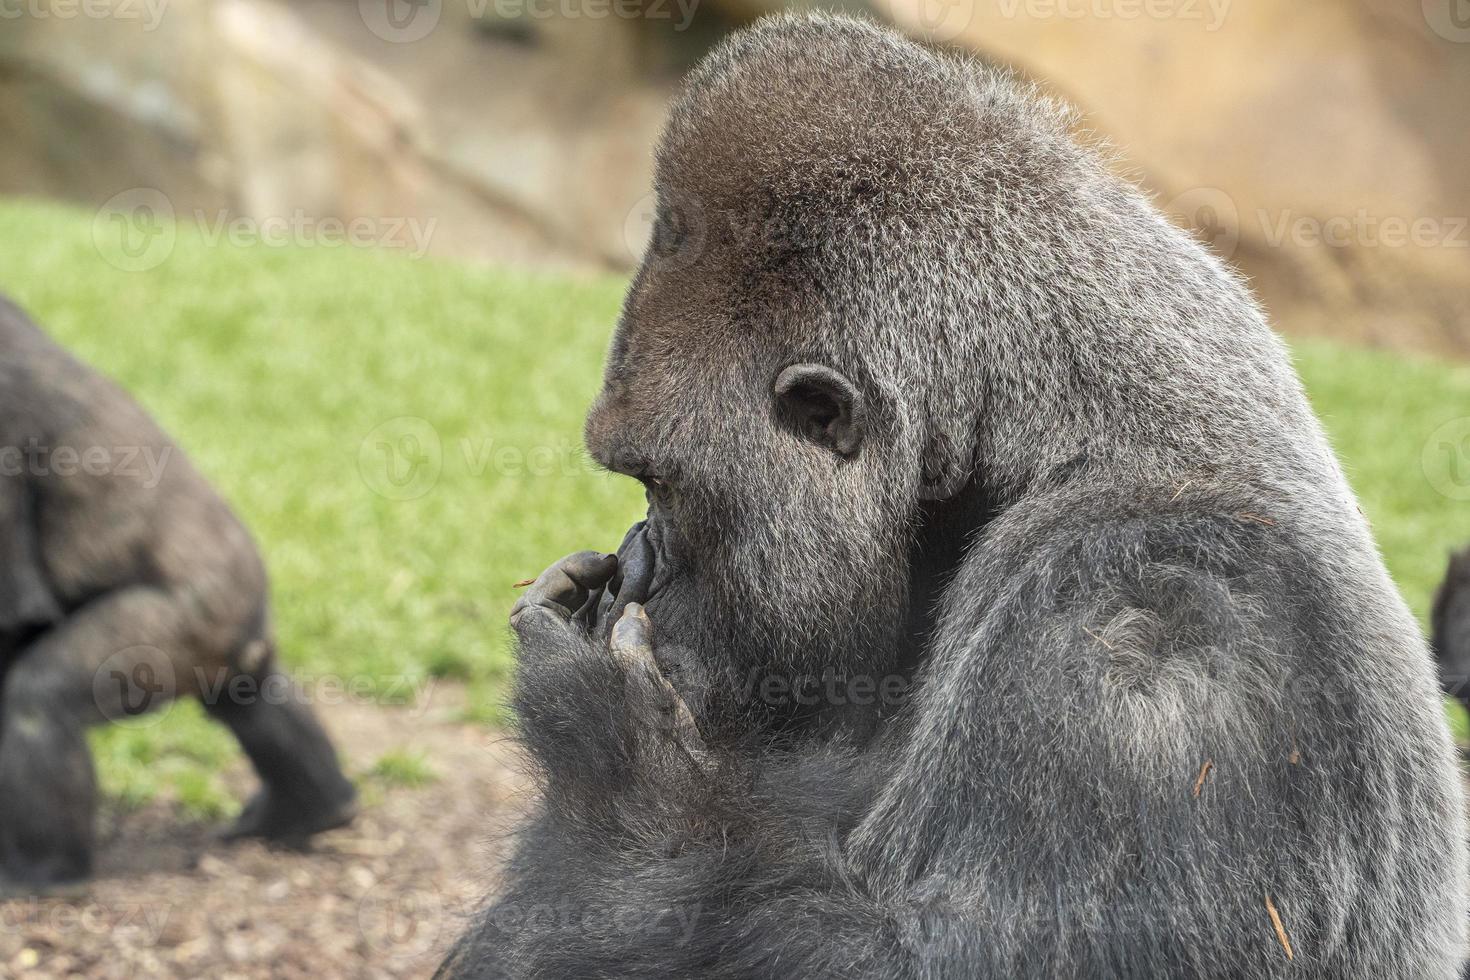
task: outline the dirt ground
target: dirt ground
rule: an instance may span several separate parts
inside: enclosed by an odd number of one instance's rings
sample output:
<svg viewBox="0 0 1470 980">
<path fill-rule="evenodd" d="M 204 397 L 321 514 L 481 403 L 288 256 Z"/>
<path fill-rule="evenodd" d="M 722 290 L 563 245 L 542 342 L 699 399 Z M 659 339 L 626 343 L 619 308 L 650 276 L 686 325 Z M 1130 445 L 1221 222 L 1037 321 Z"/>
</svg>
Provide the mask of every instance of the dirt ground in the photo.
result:
<svg viewBox="0 0 1470 980">
<path fill-rule="evenodd" d="M 318 836 L 310 853 L 276 852 L 254 842 L 219 846 L 212 841 L 220 826 L 182 822 L 171 804 L 157 803 L 129 813 L 105 812 L 101 815 L 98 877 L 83 896 L 0 901 L 0 977 L 31 978 L 392 978 L 429 976 L 486 891 L 504 852 L 506 833 L 525 804 L 524 786 L 503 736 L 457 721 L 463 692 L 441 686 L 429 704 L 410 709 L 351 705 L 318 708 L 324 722 L 347 755 L 349 772 L 363 772 L 387 751 L 422 753 L 437 777 L 422 786 L 370 786 L 363 811 L 350 827 Z M 230 788 L 243 800 L 255 783 L 243 758 L 226 774 Z"/>
<path fill-rule="evenodd" d="M 346 753 L 350 772 L 361 773 L 389 751 L 424 755 L 437 777 L 420 787 L 371 785 L 364 794 L 364 810 L 350 827 L 319 836 L 310 853 L 276 852 L 254 842 L 223 846 L 212 841 L 220 826 L 182 822 L 171 804 L 159 803 L 124 814 L 106 810 L 101 816 L 100 874 L 84 896 L 0 901 L 0 978 L 176 978 L 405 978 L 430 976 L 489 888 L 505 852 L 508 832 L 527 803 L 527 788 L 503 735 L 458 722 L 464 692 L 442 685 L 429 704 L 409 709 L 361 705 L 319 706 L 318 713 Z M 243 800 L 255 781 L 242 759 L 226 775 L 229 787 Z"/>
</svg>

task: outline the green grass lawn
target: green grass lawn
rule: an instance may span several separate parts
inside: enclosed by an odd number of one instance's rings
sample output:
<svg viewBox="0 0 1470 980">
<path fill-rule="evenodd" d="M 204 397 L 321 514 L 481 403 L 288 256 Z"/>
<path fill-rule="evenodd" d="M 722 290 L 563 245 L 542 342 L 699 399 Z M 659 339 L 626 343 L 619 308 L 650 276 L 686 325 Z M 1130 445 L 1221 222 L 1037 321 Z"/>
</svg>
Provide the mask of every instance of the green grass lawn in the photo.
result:
<svg viewBox="0 0 1470 980">
<path fill-rule="evenodd" d="M 0 284 L 65 345 L 130 389 L 172 433 L 253 529 L 272 572 L 277 625 L 285 658 L 299 675 L 355 687 L 353 696 L 392 701 L 436 678 L 463 679 L 474 694 L 473 718 L 493 723 L 507 663 L 505 621 L 515 581 L 538 572 L 550 559 L 581 547 L 613 548 L 642 510 L 642 493 L 632 482 L 595 472 L 580 449 L 580 421 L 593 394 L 624 284 L 533 276 L 341 248 L 214 245 L 184 226 L 166 261 L 147 272 L 125 272 L 107 263 L 94 241 L 91 212 L 13 200 L 0 207 Z M 1375 528 L 1389 566 L 1415 611 L 1423 618 L 1449 548 L 1470 536 L 1470 489 L 1435 435 L 1444 423 L 1470 414 L 1470 370 L 1314 342 L 1297 347 L 1298 366 Z M 183 705 L 150 728 L 104 730 L 95 739 L 104 787 L 126 801 L 168 790 L 201 815 L 221 815 L 235 805 L 215 785 L 211 772 L 236 751 L 226 734 Z"/>
</svg>

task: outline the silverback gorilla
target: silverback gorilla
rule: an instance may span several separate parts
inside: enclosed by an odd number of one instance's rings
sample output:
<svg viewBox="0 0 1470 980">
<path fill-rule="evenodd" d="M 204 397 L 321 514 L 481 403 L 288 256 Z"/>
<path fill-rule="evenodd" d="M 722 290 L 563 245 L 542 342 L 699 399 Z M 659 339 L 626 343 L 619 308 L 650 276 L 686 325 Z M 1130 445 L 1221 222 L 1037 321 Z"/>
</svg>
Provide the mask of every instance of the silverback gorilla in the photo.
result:
<svg viewBox="0 0 1470 980">
<path fill-rule="evenodd" d="M 171 441 L 125 393 L 56 346 L 13 305 L 0 298 L 0 892 L 44 890 L 80 881 L 92 868 L 95 779 L 83 732 L 89 724 L 124 719 L 184 693 L 195 694 L 238 738 L 264 782 L 230 833 L 236 836 L 260 836 L 293 842 L 351 819 L 356 797 L 321 729 L 276 664 L 263 565 L 245 529 Z"/>
<path fill-rule="evenodd" d="M 1470 548 L 1466 548 L 1451 556 L 1445 578 L 1437 591 L 1431 614 L 1432 645 L 1439 668 L 1441 684 L 1445 693 L 1470 710 Z"/>
<path fill-rule="evenodd" d="M 658 153 L 655 238 L 629 291 L 585 435 L 598 461 L 647 485 L 650 511 L 614 557 L 582 551 L 544 572 L 511 613 L 520 648 L 515 708 L 543 793 L 497 897 L 445 961 L 444 975 L 522 978 L 1451 978 L 1460 972 L 1467 914 L 1463 802 L 1426 645 L 1393 587 L 1283 350 L 1240 281 L 1069 136 L 1070 117 L 1013 80 L 856 20 L 772 19 L 729 39 L 696 70 L 673 110 Z"/>
</svg>

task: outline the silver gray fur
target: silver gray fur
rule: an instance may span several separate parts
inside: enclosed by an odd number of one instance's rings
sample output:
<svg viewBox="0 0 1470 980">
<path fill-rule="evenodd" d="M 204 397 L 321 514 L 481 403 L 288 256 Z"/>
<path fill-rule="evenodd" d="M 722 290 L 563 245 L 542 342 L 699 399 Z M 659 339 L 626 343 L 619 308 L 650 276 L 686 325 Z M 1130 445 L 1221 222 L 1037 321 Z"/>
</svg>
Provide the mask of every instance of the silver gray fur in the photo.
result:
<svg viewBox="0 0 1470 980">
<path fill-rule="evenodd" d="M 1426 645 L 1394 587 L 1284 351 L 1241 281 L 1073 138 L 1069 112 L 1003 73 L 929 50 L 860 20 L 786 15 L 734 35 L 698 67 L 674 108 L 658 155 L 659 230 L 628 298 L 586 439 L 605 465 L 674 487 L 654 511 L 672 570 L 648 609 L 660 648 L 681 649 L 705 676 L 786 675 L 832 667 L 912 678 L 913 695 L 897 714 L 830 709 L 800 716 L 756 711 L 727 688 L 683 689 L 711 753 L 691 771 L 661 757 L 620 697 L 620 676 L 592 636 L 520 627 L 520 735 L 546 789 L 500 895 L 444 966 L 446 975 L 519 977 L 1224 978 L 1457 978 L 1466 949 L 1467 881 L 1462 791 Z M 834 366 L 862 390 L 863 444 L 841 458 L 772 423 L 771 383 L 783 367 L 805 361 Z M 688 923 L 680 933 L 589 926 L 642 911 Z M 516 912 L 562 902 L 558 928 L 530 929 Z"/>
</svg>

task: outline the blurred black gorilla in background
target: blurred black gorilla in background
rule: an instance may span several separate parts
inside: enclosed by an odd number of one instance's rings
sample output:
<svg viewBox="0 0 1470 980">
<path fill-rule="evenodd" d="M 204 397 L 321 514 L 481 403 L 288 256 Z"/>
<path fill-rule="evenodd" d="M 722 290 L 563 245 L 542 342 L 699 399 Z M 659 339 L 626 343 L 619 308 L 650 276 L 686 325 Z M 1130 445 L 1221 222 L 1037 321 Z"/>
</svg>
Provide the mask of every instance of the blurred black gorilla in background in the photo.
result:
<svg viewBox="0 0 1470 980">
<path fill-rule="evenodd" d="M 180 694 L 194 694 L 235 734 L 264 782 L 230 833 L 296 842 L 352 819 L 357 799 L 323 731 L 277 663 L 264 568 L 247 531 L 168 437 L 125 392 L 62 350 L 10 303 L 0 298 L 0 892 L 46 891 L 87 878 L 92 868 L 96 785 L 84 728 L 153 710 Z"/>
<path fill-rule="evenodd" d="M 1432 644 L 1439 667 L 1441 683 L 1445 693 L 1470 710 L 1470 548 L 1466 548 L 1451 556 L 1446 575 L 1436 594 L 1431 613 Z"/>
</svg>

